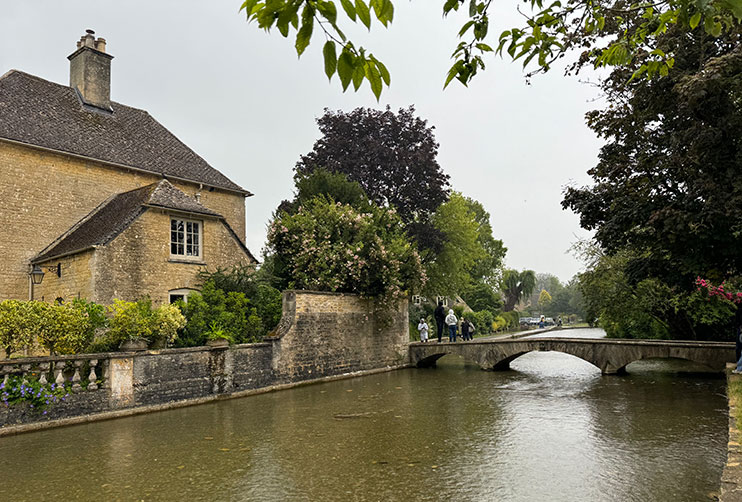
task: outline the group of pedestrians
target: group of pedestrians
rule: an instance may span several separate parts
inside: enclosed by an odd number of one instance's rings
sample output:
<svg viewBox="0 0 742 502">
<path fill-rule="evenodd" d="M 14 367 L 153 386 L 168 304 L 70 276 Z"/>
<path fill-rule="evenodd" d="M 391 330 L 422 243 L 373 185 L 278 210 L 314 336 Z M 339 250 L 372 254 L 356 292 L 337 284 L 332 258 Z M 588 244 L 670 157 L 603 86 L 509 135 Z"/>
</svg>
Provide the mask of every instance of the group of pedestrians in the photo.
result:
<svg viewBox="0 0 742 502">
<path fill-rule="evenodd" d="M 449 342 L 456 342 L 459 335 L 458 330 L 459 321 L 453 310 L 449 308 L 447 316 L 442 302 L 440 300 L 434 312 L 434 318 L 436 323 L 438 343 L 441 343 L 444 330 L 446 327 L 448 334 Z M 463 341 L 472 340 L 475 329 L 473 324 L 462 315 L 461 322 L 461 337 Z M 428 339 L 429 327 L 424 317 L 422 317 L 418 326 L 421 342 L 427 342 Z"/>
</svg>

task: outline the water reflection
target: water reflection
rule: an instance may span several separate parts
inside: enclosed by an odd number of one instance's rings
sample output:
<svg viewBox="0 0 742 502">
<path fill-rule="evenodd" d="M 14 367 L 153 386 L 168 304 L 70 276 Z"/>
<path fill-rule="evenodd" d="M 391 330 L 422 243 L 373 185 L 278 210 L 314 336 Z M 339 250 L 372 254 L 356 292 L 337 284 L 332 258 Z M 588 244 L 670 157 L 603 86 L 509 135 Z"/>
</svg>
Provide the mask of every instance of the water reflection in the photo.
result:
<svg viewBox="0 0 742 502">
<path fill-rule="evenodd" d="M 450 355 L 441 359 L 436 369 L 399 371 L 183 409 L 0 439 L 0 481 L 4 500 L 110 500 L 387 501 L 492 500 L 523 501 L 700 501 L 717 488 L 725 456 L 727 423 L 723 380 L 706 376 L 662 373 L 663 363 L 643 363 L 625 377 L 602 377 L 596 367 L 572 356 L 552 352 L 527 354 L 513 361 L 511 372 L 484 372 Z"/>
</svg>

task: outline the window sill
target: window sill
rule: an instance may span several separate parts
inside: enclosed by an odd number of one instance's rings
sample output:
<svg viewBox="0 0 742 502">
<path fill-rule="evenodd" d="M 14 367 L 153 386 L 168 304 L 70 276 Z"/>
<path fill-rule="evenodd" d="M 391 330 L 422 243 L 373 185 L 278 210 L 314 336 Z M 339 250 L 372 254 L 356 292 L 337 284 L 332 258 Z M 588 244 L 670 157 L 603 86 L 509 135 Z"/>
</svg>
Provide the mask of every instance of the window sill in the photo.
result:
<svg viewBox="0 0 742 502">
<path fill-rule="evenodd" d="M 199 260 L 191 260 L 185 259 L 171 258 L 167 261 L 170 263 L 184 264 L 193 265 L 198 265 L 203 266 L 207 265 L 205 261 Z"/>
</svg>

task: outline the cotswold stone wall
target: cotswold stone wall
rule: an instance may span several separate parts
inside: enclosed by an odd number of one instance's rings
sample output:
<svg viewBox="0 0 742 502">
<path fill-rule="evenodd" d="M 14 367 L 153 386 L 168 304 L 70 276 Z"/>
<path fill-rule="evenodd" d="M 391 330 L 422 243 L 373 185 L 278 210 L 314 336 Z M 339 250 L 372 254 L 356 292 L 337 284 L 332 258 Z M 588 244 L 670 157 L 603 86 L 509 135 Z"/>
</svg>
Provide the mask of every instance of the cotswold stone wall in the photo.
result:
<svg viewBox="0 0 742 502">
<path fill-rule="evenodd" d="M 274 336 L 266 338 L 273 343 L 272 367 L 279 381 L 292 381 L 388 366 L 396 366 L 407 362 L 407 348 L 409 336 L 407 301 L 400 302 L 398 310 L 376 314 L 374 310 L 374 300 L 361 298 L 356 295 L 333 293 L 297 291 L 285 291 L 283 298 L 283 317 Z"/>
<path fill-rule="evenodd" d="M 222 347 L 201 347 L 133 352 L 6 360 L 0 361 L 0 381 L 7 375 L 16 375 L 37 380 L 43 372 L 47 381 L 82 383 L 64 402 L 50 408 L 46 416 L 23 405 L 7 407 L 0 404 L 0 436 L 48 426 L 61 425 L 211 401 L 216 399 L 242 396 L 261 389 L 268 390 L 297 383 L 342 375 L 407 366 L 407 302 L 401 302 L 398 311 L 384 313 L 385 320 L 374 314 L 373 301 L 355 296 L 301 291 L 286 291 L 284 295 L 283 317 L 274 334 L 261 343 Z M 88 380 L 96 383 L 92 386 L 87 385 Z"/>
</svg>

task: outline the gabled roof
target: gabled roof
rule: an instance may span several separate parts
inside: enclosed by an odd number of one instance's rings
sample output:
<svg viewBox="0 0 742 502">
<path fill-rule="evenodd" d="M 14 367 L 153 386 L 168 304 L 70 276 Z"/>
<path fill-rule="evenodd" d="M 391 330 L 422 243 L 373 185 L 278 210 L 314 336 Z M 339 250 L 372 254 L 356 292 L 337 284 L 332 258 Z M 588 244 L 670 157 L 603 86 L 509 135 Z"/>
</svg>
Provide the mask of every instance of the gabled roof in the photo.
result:
<svg viewBox="0 0 742 502">
<path fill-rule="evenodd" d="M 166 179 L 159 182 L 137 189 L 112 196 L 101 204 L 43 250 L 32 262 L 37 263 L 61 256 L 76 253 L 93 247 L 107 244 L 122 232 L 149 207 L 155 207 L 205 215 L 224 220 L 220 214 L 210 210 L 172 185 Z"/>
<path fill-rule="evenodd" d="M 17 70 L 11 70 L 0 78 L 0 138 L 95 159 L 106 162 L 176 178 L 252 195 L 230 180 L 184 144 L 145 111 L 112 102 L 113 114 L 95 111 L 83 106 L 74 88 L 51 82 Z"/>
</svg>

